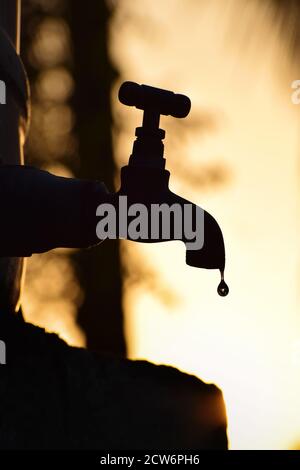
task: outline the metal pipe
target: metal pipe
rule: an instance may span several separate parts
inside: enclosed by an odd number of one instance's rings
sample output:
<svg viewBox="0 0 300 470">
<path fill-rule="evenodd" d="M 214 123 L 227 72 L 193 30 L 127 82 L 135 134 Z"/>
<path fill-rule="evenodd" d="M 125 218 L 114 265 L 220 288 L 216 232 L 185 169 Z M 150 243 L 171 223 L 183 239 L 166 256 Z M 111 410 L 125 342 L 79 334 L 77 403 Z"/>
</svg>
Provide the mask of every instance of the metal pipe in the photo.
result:
<svg viewBox="0 0 300 470">
<path fill-rule="evenodd" d="M 0 105 L 0 164 L 23 164 L 23 146 L 25 138 L 24 126 L 22 124 L 22 112 L 20 108 L 20 103 L 16 99 L 14 91 L 6 81 L 7 64 L 2 64 L 4 77 L 0 76 L 6 85 L 6 104 Z M 24 275 L 24 258 L 0 258 L 0 315 L 6 315 L 16 311 L 19 309 L 22 282 Z M 5 59 L 11 55 L 16 55 L 12 46 L 13 45 L 18 55 L 20 52 L 20 20 L 21 4 L 20 0 L 0 0 L 0 27 L 6 34 L 12 43 L 11 47 L 5 42 L 5 38 L 1 39 L 2 55 Z M 13 70 L 9 73 L 14 74 Z"/>
</svg>

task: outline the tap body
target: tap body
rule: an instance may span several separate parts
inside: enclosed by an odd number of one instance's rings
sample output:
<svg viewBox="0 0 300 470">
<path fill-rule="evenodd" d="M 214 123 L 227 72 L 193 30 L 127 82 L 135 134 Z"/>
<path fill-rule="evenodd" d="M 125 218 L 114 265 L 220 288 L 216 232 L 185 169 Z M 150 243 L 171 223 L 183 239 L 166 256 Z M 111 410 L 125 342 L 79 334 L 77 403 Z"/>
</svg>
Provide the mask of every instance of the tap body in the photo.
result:
<svg viewBox="0 0 300 470">
<path fill-rule="evenodd" d="M 137 138 L 134 143 L 128 165 L 121 169 L 121 187 L 118 194 L 127 196 L 130 203 L 143 202 L 148 206 L 152 204 L 166 204 L 170 207 L 176 203 L 182 207 L 191 206 L 194 220 L 196 214 L 203 214 L 196 230 L 201 231 L 202 245 L 199 249 L 192 249 L 191 244 L 183 235 L 181 239 L 186 245 L 186 263 L 191 266 L 212 269 L 218 269 L 223 273 L 225 266 L 225 251 L 224 242 L 221 230 L 215 219 L 206 211 L 187 200 L 173 193 L 168 187 L 170 174 L 165 168 L 164 148 L 163 141 L 165 137 L 165 131 L 159 128 L 160 114 L 169 115 L 178 118 L 184 118 L 189 114 L 191 103 L 188 97 L 168 91 L 130 82 L 124 82 L 119 91 L 119 99 L 123 104 L 135 107 L 144 111 L 142 126 L 137 128 L 135 134 Z M 146 242 L 164 241 L 163 237 L 153 240 L 139 238 L 135 241 Z M 174 234 L 174 221 L 173 223 L 173 234 L 170 239 L 178 239 Z"/>
</svg>

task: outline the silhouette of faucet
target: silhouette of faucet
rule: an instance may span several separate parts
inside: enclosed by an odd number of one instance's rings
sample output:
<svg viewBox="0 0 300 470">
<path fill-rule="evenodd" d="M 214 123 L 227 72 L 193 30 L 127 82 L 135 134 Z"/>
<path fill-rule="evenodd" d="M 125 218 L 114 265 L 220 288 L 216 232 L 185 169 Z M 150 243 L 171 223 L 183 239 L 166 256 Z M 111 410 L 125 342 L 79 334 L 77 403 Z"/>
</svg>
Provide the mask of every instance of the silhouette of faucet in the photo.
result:
<svg viewBox="0 0 300 470">
<path fill-rule="evenodd" d="M 225 253 L 222 233 L 215 219 L 206 211 L 170 191 L 168 186 L 170 174 L 165 168 L 164 149 L 163 140 L 166 132 L 158 127 L 161 114 L 181 118 L 188 115 L 191 105 L 189 98 L 172 92 L 130 82 L 124 82 L 120 89 L 119 98 L 123 104 L 134 106 L 144 111 L 143 124 L 136 129 L 136 138 L 128 165 L 121 169 L 121 187 L 117 193 L 109 193 L 103 183 L 56 176 L 36 168 L 18 165 L 0 165 L 0 206 L 2 229 L 0 233 L 0 257 L 22 257 L 60 247 L 84 248 L 99 243 L 99 237 L 97 232 L 98 208 L 107 204 L 114 209 L 119 221 L 123 214 L 119 203 L 122 196 L 126 196 L 127 204 L 132 210 L 134 203 L 147 208 L 147 225 L 153 227 L 153 206 L 165 207 L 169 208 L 168 235 L 164 233 L 165 214 L 159 214 L 162 222 L 155 237 L 151 235 L 134 237 L 129 232 L 132 214 L 125 220 L 129 230 L 123 236 L 118 225 L 116 236 L 140 242 L 151 243 L 169 240 L 182 240 L 186 246 L 186 263 L 194 267 L 220 270 L 222 278 L 218 288 L 218 293 L 223 296 L 228 294 L 228 288 L 224 281 Z M 180 207 L 185 216 L 185 209 L 189 207 L 190 221 L 195 230 L 190 231 L 201 244 L 195 248 L 186 232 L 186 218 L 182 217 L 179 224 L 173 212 L 174 206 Z M 110 237 L 104 236 L 101 240 Z"/>
<path fill-rule="evenodd" d="M 183 207 L 190 204 L 194 218 L 197 211 L 203 214 L 202 222 L 203 237 L 203 246 L 199 249 L 189 249 L 187 240 L 184 235 L 180 238 L 186 245 L 186 263 L 190 266 L 199 268 L 216 269 L 220 270 L 222 278 L 217 292 L 223 296 L 228 294 L 228 288 L 224 281 L 223 276 L 225 265 L 225 251 L 223 238 L 221 230 L 215 219 L 207 212 L 172 192 L 168 187 L 170 172 L 165 169 L 164 146 L 162 142 L 165 136 L 165 131 L 159 128 L 160 115 L 170 115 L 177 118 L 184 118 L 189 114 L 191 103 L 188 97 L 168 91 L 144 85 L 139 85 L 132 82 L 124 82 L 120 88 L 119 93 L 119 101 L 126 105 L 135 107 L 144 111 L 142 126 L 137 128 L 135 134 L 137 138 L 134 143 L 128 165 L 121 169 L 121 186 L 117 196 L 126 195 L 130 204 L 143 203 L 147 206 L 154 204 L 165 204 L 170 208 L 174 203 Z M 155 240 L 142 238 L 135 240 L 143 243 L 166 241 L 161 237 Z M 174 235 L 174 222 L 168 240 L 177 239 Z"/>
</svg>

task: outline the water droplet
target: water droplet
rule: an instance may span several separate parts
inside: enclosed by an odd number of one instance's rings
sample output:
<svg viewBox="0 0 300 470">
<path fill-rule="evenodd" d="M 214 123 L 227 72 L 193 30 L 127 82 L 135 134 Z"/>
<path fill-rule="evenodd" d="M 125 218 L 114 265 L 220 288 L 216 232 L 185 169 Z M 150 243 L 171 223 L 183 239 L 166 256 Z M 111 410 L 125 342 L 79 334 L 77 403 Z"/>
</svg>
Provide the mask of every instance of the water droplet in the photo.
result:
<svg viewBox="0 0 300 470">
<path fill-rule="evenodd" d="M 224 278 L 224 271 L 221 270 L 220 272 L 221 274 L 221 281 L 218 286 L 217 291 L 219 295 L 223 297 L 227 296 L 229 292 L 229 288 L 227 284 L 225 283 Z"/>
<path fill-rule="evenodd" d="M 217 291 L 219 295 L 223 297 L 228 295 L 229 291 L 229 287 L 228 286 L 223 279 L 218 286 Z"/>
</svg>

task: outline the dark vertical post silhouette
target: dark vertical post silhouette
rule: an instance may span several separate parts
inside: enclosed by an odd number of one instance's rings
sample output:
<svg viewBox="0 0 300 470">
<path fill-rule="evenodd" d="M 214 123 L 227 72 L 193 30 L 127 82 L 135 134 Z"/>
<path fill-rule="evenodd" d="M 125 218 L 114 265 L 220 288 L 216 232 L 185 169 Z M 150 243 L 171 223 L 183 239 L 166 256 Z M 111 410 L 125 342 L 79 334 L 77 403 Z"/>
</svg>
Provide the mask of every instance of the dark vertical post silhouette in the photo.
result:
<svg viewBox="0 0 300 470">
<path fill-rule="evenodd" d="M 76 86 L 73 103 L 76 116 L 76 133 L 79 142 L 80 170 L 76 176 L 83 178 L 103 180 L 110 190 L 114 190 L 114 180 L 115 168 L 112 149 L 111 127 L 112 123 L 110 96 L 111 85 L 116 76 L 116 72 L 113 68 L 108 55 L 108 23 L 110 16 L 110 11 L 105 2 L 94 2 L 86 9 L 80 1 L 73 1 L 69 3 L 70 18 L 69 23 L 73 44 L 74 77 Z M 79 311 L 78 320 L 86 335 L 88 347 L 93 350 L 104 351 L 124 356 L 126 352 L 123 328 L 121 268 L 118 241 L 110 240 L 103 246 L 90 250 L 77 253 L 74 258 L 77 263 L 79 278 L 85 294 L 85 299 Z"/>
</svg>

